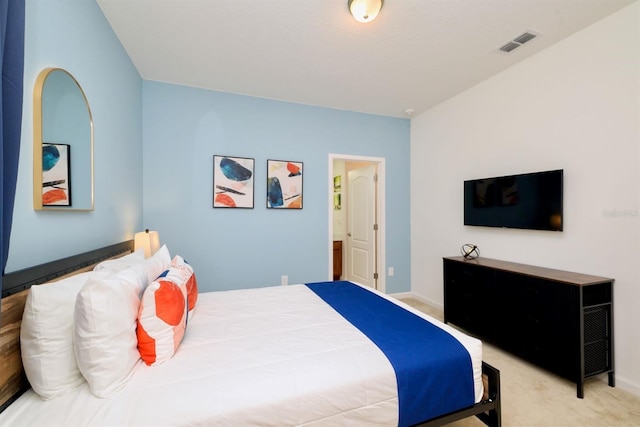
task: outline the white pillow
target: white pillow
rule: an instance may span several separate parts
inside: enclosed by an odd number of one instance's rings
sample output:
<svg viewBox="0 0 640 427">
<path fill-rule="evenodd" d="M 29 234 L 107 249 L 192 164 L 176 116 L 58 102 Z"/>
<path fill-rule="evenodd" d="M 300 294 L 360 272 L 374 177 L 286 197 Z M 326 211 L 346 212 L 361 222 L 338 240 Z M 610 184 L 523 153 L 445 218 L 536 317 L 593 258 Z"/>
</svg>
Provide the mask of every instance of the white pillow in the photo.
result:
<svg viewBox="0 0 640 427">
<path fill-rule="evenodd" d="M 163 246 L 158 252 L 140 264 L 131 267 L 107 278 L 89 279 L 78 294 L 75 308 L 74 329 L 74 349 L 78 367 L 87 382 L 93 394 L 101 398 L 106 398 L 126 385 L 141 357 L 137 349 L 136 325 L 141 296 L 150 282 L 161 274 L 169 265 L 171 261 L 167 247 Z"/>
<path fill-rule="evenodd" d="M 167 247 L 164 244 L 155 254 L 148 258 L 141 264 L 146 274 L 147 280 L 145 287 L 159 276 L 162 272 L 168 268 L 171 263 L 171 257 Z M 143 288 L 140 293 L 140 298 L 144 290 Z"/>
<path fill-rule="evenodd" d="M 91 275 L 107 277 L 108 273 L 102 272 L 86 272 L 52 283 L 32 286 L 27 296 L 21 324 L 20 339 L 23 366 L 28 380 L 34 391 L 44 399 L 52 399 L 68 392 L 83 383 L 84 379 L 76 363 L 73 345 L 73 317 L 77 294 Z"/>
<path fill-rule="evenodd" d="M 139 358 L 135 337 L 136 319 L 139 303 L 137 289 L 143 285 L 133 280 L 133 277 L 116 277 L 97 279 L 89 279 L 78 295 L 75 311 L 74 324 L 74 346 L 77 363 L 93 394 L 101 398 L 107 397 L 124 386 L 130 377 Z"/>
<path fill-rule="evenodd" d="M 98 271 L 108 269 L 116 272 L 141 263 L 145 260 L 144 251 L 143 249 L 139 249 L 131 253 L 119 258 L 113 259 L 109 259 L 101 262 L 96 265 L 93 270 Z"/>
</svg>

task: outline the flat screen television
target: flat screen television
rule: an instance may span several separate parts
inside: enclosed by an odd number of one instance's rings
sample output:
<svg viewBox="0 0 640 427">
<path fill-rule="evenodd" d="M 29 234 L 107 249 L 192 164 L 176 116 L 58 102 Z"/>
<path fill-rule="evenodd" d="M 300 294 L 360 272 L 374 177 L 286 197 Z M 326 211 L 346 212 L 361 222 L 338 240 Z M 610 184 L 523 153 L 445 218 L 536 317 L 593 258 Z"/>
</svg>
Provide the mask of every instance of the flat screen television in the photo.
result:
<svg viewBox="0 0 640 427">
<path fill-rule="evenodd" d="M 563 170 L 548 171 L 470 180 L 464 181 L 464 225 L 559 231 L 563 231 Z"/>
</svg>

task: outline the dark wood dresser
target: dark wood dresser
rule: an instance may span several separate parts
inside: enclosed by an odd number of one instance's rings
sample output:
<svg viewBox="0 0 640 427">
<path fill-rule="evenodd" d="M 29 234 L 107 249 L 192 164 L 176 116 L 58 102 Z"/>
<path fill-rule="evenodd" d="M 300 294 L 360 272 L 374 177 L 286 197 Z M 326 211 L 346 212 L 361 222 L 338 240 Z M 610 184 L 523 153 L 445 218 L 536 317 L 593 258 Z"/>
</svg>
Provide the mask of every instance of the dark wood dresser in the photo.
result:
<svg viewBox="0 0 640 427">
<path fill-rule="evenodd" d="M 613 296 L 613 279 L 484 258 L 466 260 L 462 257 L 447 257 L 443 259 L 444 273 L 444 322 L 456 325 L 483 340 L 576 383 L 578 398 L 584 397 L 584 379 L 608 372 L 608 384 L 614 387 Z"/>
</svg>

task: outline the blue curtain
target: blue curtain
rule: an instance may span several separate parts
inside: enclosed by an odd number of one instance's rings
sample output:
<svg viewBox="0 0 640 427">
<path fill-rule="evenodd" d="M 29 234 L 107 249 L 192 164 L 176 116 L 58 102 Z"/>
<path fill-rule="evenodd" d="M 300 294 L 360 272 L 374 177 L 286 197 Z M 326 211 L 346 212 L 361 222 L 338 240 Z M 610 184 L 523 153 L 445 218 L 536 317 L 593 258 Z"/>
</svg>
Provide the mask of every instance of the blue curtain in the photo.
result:
<svg viewBox="0 0 640 427">
<path fill-rule="evenodd" d="M 0 87 L 0 97 L 2 101 L 0 105 L 0 193 L 2 200 L 0 207 L 0 267 L 3 274 L 7 261 L 16 187 L 21 131 L 23 90 L 24 54 L 25 0 L 0 0 L 0 65 L 2 77 L 2 83 Z M 3 281 L 0 274 L 0 289 Z"/>
</svg>

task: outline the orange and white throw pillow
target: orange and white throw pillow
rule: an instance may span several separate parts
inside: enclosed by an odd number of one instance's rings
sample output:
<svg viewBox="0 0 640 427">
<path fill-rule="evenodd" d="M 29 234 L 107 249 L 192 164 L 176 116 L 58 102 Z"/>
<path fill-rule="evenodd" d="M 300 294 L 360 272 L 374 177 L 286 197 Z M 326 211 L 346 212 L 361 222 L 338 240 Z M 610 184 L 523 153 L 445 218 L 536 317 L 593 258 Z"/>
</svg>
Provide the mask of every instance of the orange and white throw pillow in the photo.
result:
<svg viewBox="0 0 640 427">
<path fill-rule="evenodd" d="M 142 360 L 148 365 L 153 365 L 161 363 L 169 359 L 173 356 L 184 336 L 187 318 L 187 297 L 183 287 L 166 278 L 172 267 L 148 286 L 141 301 L 136 333 L 137 333 L 138 347 Z"/>
<path fill-rule="evenodd" d="M 197 281 L 193 269 L 181 256 L 177 255 L 172 260 L 171 265 L 174 269 L 173 274 L 166 277 L 181 286 L 185 286 L 188 298 L 188 307 L 189 319 L 191 316 L 196 305 L 198 294 Z"/>
<path fill-rule="evenodd" d="M 167 270 L 162 273 L 152 284 L 147 287 L 141 301 L 137 325 L 138 350 L 143 361 L 148 365 L 153 365 L 161 363 L 171 358 L 175 353 L 184 336 L 188 320 L 193 312 L 197 299 L 198 292 L 196 278 L 192 268 L 181 256 L 175 256 Z"/>
</svg>

